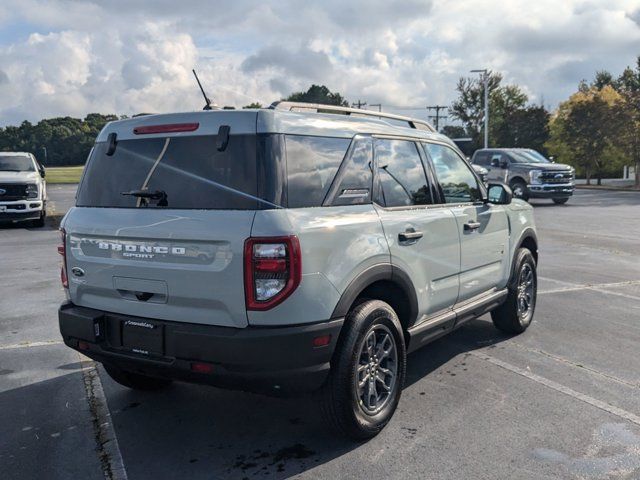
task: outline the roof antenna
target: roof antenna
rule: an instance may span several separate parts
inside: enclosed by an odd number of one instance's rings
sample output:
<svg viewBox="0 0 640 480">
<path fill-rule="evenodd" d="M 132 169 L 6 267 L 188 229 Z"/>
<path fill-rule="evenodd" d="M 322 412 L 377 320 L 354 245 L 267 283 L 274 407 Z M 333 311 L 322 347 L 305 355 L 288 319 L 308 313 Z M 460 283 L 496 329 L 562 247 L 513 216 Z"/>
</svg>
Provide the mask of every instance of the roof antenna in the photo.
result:
<svg viewBox="0 0 640 480">
<path fill-rule="evenodd" d="M 207 97 L 196 72 L 195 69 L 191 69 L 195 77 L 199 87 L 204 97 L 206 103 L 204 107 L 203 106 L 203 110 L 211 110 L 213 109 L 211 105 L 211 100 Z"/>
</svg>

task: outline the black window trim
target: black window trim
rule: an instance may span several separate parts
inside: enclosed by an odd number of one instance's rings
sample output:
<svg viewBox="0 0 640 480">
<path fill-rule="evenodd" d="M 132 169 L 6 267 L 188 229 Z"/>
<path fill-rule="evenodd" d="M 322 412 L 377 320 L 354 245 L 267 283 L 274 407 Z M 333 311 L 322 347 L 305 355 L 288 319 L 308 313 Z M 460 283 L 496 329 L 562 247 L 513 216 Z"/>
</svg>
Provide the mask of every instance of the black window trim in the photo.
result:
<svg viewBox="0 0 640 480">
<path fill-rule="evenodd" d="M 351 141 L 334 177 L 321 205 L 323 207 L 330 207 L 334 206 L 339 207 L 344 207 L 362 205 L 369 205 L 373 203 L 374 189 L 374 173 L 375 169 L 374 164 L 374 148 L 372 135 L 368 134 L 362 134 L 358 133 L 351 138 Z M 347 165 L 355 148 L 356 141 L 369 139 L 371 146 L 371 167 L 373 170 L 371 178 L 371 184 L 369 187 L 369 200 L 366 202 L 348 205 L 332 205 L 338 195 L 338 187 L 340 186 L 346 172 Z"/>
<path fill-rule="evenodd" d="M 443 205 L 439 204 L 413 205 L 388 207 L 377 202 L 375 194 L 380 187 L 378 171 L 377 158 L 375 154 L 375 139 L 396 140 L 408 141 L 413 143 L 416 148 L 422 164 L 426 179 L 429 184 L 430 192 L 432 197 L 432 201 L 437 201 L 433 195 L 434 191 L 434 186 L 433 179 L 428 170 L 425 164 L 426 157 L 420 151 L 424 149 L 419 144 L 426 141 L 423 137 L 415 137 L 396 135 L 378 134 L 370 135 L 373 139 L 373 181 L 372 204 L 386 211 L 427 210 L 425 209 L 442 208 Z"/>
<path fill-rule="evenodd" d="M 438 206 L 456 207 L 463 206 L 477 205 L 477 206 L 486 204 L 485 200 L 487 197 L 486 187 L 465 157 L 458 152 L 450 145 L 444 142 L 428 140 L 421 140 L 422 147 L 428 160 L 429 164 L 437 183 L 440 196 L 440 201 L 445 202 L 437 205 Z M 482 200 L 474 202 L 446 203 L 444 197 L 444 193 L 437 177 L 433 160 L 429 154 L 426 144 L 433 144 L 442 146 L 450 149 L 465 163 L 477 182 L 481 193 Z"/>
</svg>

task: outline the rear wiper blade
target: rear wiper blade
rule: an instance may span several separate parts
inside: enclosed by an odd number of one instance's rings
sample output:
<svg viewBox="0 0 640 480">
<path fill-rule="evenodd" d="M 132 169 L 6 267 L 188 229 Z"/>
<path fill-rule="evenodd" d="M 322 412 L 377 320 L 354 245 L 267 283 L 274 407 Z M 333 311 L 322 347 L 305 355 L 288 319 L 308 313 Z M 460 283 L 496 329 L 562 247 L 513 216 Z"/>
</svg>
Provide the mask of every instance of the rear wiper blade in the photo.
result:
<svg viewBox="0 0 640 480">
<path fill-rule="evenodd" d="M 132 190 L 128 192 L 121 192 L 121 195 L 126 196 L 131 196 L 142 199 L 146 201 L 151 200 L 158 200 L 157 206 L 168 206 L 167 195 L 165 191 L 161 190 L 151 191 L 144 189 L 142 190 Z"/>
</svg>

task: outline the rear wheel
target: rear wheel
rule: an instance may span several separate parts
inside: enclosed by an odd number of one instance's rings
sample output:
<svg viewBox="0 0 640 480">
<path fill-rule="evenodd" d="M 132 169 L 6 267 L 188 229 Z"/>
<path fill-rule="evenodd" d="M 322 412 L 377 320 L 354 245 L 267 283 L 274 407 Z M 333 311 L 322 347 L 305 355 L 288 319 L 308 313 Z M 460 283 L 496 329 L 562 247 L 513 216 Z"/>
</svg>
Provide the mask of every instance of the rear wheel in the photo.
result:
<svg viewBox="0 0 640 480">
<path fill-rule="evenodd" d="M 396 313 L 387 303 L 377 300 L 368 300 L 359 304 L 350 311 L 345 320 L 345 325 L 333 358 L 329 378 L 320 393 L 323 412 L 327 420 L 338 432 L 356 439 L 366 439 L 377 435 L 391 419 L 398 404 L 405 378 L 406 362 L 406 353 L 402 329 Z"/>
<path fill-rule="evenodd" d="M 493 323 L 501 331 L 511 334 L 518 334 L 524 332 L 532 321 L 535 309 L 537 292 L 537 284 L 536 263 L 530 251 L 524 247 L 517 252 L 513 274 L 508 287 L 508 295 L 506 301 L 499 307 L 491 312 Z"/>
<path fill-rule="evenodd" d="M 107 363 L 103 364 L 105 370 L 110 377 L 119 384 L 132 389 L 137 390 L 151 391 L 161 389 L 171 384 L 171 380 L 151 377 L 124 370 L 117 366 Z"/>
<path fill-rule="evenodd" d="M 523 181 L 519 180 L 514 180 L 510 185 L 514 197 L 527 201 L 528 201 L 529 197 L 528 189 L 526 185 Z"/>
<path fill-rule="evenodd" d="M 559 205 L 564 204 L 568 202 L 569 198 L 553 198 L 553 201 L 554 203 Z"/>
</svg>

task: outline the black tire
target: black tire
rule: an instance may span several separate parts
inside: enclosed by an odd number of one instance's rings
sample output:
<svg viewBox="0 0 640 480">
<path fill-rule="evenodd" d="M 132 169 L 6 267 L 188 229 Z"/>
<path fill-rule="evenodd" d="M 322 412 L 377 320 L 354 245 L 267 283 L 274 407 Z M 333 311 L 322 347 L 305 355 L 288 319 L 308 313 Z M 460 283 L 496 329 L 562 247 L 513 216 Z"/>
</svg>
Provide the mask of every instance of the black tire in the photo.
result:
<svg viewBox="0 0 640 480">
<path fill-rule="evenodd" d="M 552 199 L 555 204 L 560 205 L 564 204 L 568 202 L 569 198 L 554 198 Z"/>
<path fill-rule="evenodd" d="M 502 305 L 491 312 L 491 316 L 495 327 L 504 332 L 510 334 L 518 334 L 524 332 L 530 325 L 535 312 L 537 289 L 537 284 L 536 263 L 534 257 L 528 249 L 524 248 L 520 248 L 517 252 L 512 277 L 509 282 L 507 299 Z M 519 295 L 529 292 L 529 298 L 528 302 Z M 523 302 L 527 303 L 527 309 L 523 308 Z M 523 288 L 525 284 L 530 286 L 531 289 Z M 528 282 L 530 278 L 530 285 Z"/>
<path fill-rule="evenodd" d="M 367 300 L 356 305 L 347 315 L 331 364 L 331 371 L 327 381 L 320 392 L 321 407 L 326 420 L 337 432 L 357 440 L 368 439 L 378 434 L 390 420 L 396 410 L 401 394 L 406 372 L 406 350 L 400 322 L 394 310 L 385 302 L 378 300 Z M 375 349 L 375 360 L 371 359 L 369 346 L 376 345 L 376 336 L 382 346 L 382 350 Z M 362 381 L 365 387 L 359 388 L 357 383 Z M 366 406 L 361 396 L 368 397 Z M 375 380 L 371 380 L 370 372 L 374 373 Z M 371 404 L 375 395 L 376 406 Z M 376 392 L 380 383 L 380 395 Z M 396 353 L 394 358 L 391 342 Z M 384 350 L 386 344 L 389 348 Z"/>
<path fill-rule="evenodd" d="M 518 198 L 528 202 L 529 199 L 529 192 L 526 185 L 523 181 L 519 180 L 515 180 L 510 183 L 514 198 Z"/>
<path fill-rule="evenodd" d="M 41 228 L 45 226 L 46 216 L 46 211 L 43 210 L 39 218 L 31 222 L 31 226 L 35 228 Z"/>
<path fill-rule="evenodd" d="M 146 376 L 124 370 L 114 365 L 105 363 L 103 366 L 108 375 L 116 382 L 124 386 L 135 390 L 152 391 L 164 388 L 171 384 L 171 380 Z"/>
</svg>

